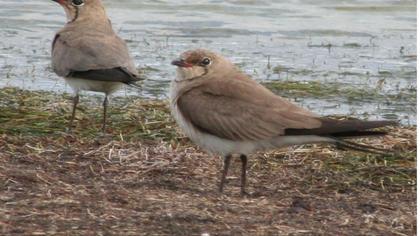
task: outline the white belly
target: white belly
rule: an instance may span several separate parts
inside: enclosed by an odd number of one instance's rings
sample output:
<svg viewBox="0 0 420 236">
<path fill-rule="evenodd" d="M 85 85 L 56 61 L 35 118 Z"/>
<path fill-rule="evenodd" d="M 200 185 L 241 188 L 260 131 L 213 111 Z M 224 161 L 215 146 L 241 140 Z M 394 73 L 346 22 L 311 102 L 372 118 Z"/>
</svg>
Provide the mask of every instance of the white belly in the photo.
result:
<svg viewBox="0 0 420 236">
<path fill-rule="evenodd" d="M 248 155 L 260 151 L 274 149 L 289 146 L 314 143 L 333 142 L 333 140 L 329 138 L 317 136 L 278 136 L 267 140 L 249 141 L 236 141 L 224 139 L 213 135 L 202 132 L 196 128 L 187 120 L 183 116 L 176 103 L 176 97 L 177 91 L 176 84 L 174 81 L 171 86 L 171 95 L 170 93 L 171 102 L 170 109 L 177 123 L 186 135 L 195 143 L 206 151 L 224 156 L 231 154 L 241 154 Z"/>
<path fill-rule="evenodd" d="M 77 93 L 79 93 L 79 91 L 87 91 L 102 92 L 108 95 L 113 93 L 120 89 L 121 88 L 123 84 L 120 82 L 113 82 L 99 81 L 83 79 L 76 78 L 72 78 L 68 77 L 69 78 L 65 78 L 66 81 L 73 90 Z"/>
</svg>

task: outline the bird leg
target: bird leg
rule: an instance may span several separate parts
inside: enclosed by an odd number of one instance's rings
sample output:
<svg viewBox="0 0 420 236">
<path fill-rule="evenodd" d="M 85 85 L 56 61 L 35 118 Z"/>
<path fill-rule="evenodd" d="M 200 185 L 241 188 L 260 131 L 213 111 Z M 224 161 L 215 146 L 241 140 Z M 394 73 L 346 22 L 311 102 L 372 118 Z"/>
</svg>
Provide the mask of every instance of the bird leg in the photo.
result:
<svg viewBox="0 0 420 236">
<path fill-rule="evenodd" d="M 231 158 L 232 160 L 232 155 L 228 155 L 224 157 L 224 166 L 222 174 L 221 182 L 219 188 L 219 192 L 222 193 L 223 193 L 224 186 L 226 182 L 226 178 L 228 173 L 228 170 L 230 166 Z"/>
<path fill-rule="evenodd" d="M 108 99 L 108 95 L 105 95 L 105 98 L 103 104 L 103 112 L 104 110 L 103 117 L 103 124 L 102 129 L 103 133 L 105 133 L 107 117 L 107 109 L 109 101 Z"/>
<path fill-rule="evenodd" d="M 246 191 L 246 182 L 247 169 L 248 159 L 246 155 L 242 155 L 240 156 L 242 163 L 242 167 L 241 184 L 241 196 L 245 196 L 249 195 Z"/>
<path fill-rule="evenodd" d="M 69 131 L 71 131 L 73 126 L 74 118 L 75 120 L 76 109 L 79 102 L 79 95 L 78 93 L 74 96 L 73 100 L 73 104 L 72 115 L 69 123 L 68 130 Z"/>
</svg>

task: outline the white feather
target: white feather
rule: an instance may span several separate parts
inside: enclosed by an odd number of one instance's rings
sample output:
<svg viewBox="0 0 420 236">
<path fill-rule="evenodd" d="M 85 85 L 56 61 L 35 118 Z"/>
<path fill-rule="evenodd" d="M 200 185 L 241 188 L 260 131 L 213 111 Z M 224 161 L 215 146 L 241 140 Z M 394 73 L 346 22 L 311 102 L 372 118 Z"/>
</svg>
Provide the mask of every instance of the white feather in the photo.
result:
<svg viewBox="0 0 420 236">
<path fill-rule="evenodd" d="M 107 95 L 109 95 L 115 92 L 120 89 L 123 84 L 120 82 L 114 82 L 100 81 L 84 79 L 68 77 L 64 79 L 66 80 L 66 81 L 69 85 L 76 92 L 74 93 L 79 93 L 79 91 L 87 91 L 102 92 L 106 94 Z"/>
</svg>

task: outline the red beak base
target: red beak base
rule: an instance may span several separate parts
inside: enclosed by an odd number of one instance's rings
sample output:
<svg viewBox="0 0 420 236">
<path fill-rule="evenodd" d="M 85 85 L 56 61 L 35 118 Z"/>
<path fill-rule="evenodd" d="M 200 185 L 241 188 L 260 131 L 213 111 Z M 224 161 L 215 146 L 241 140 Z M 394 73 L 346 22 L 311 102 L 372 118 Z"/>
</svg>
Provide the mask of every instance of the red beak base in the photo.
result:
<svg viewBox="0 0 420 236">
<path fill-rule="evenodd" d="M 56 2 L 61 5 L 64 5 L 65 4 L 65 0 L 52 0 L 52 1 Z"/>
</svg>

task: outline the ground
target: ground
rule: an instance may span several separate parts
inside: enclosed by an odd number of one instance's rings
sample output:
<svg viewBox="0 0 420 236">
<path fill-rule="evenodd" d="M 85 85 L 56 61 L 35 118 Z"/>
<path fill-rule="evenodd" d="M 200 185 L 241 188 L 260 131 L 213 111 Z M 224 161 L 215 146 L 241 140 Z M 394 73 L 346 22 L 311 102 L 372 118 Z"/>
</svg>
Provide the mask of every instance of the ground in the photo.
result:
<svg viewBox="0 0 420 236">
<path fill-rule="evenodd" d="M 0 234 L 5 235 L 259 235 L 416 235 L 416 127 L 387 128 L 391 135 L 383 138 L 358 140 L 358 142 L 392 150 L 399 155 L 382 156 L 339 150 L 327 145 L 314 145 L 294 147 L 254 155 L 250 161 L 248 191 L 252 194 L 244 199 L 239 194 L 240 160 L 233 163 L 225 193 L 220 195 L 217 190 L 222 164 L 221 158 L 204 153 L 192 144 L 179 132 L 170 116 L 165 102 L 144 100 L 136 98 L 115 99 L 112 104 L 110 125 L 105 136 L 99 132 L 101 112 L 99 102 L 88 103 L 84 96 L 77 118 L 76 126 L 72 134 L 64 131 L 69 116 L 70 96 L 41 92 L 29 92 L 10 88 L 0 90 Z"/>
</svg>

